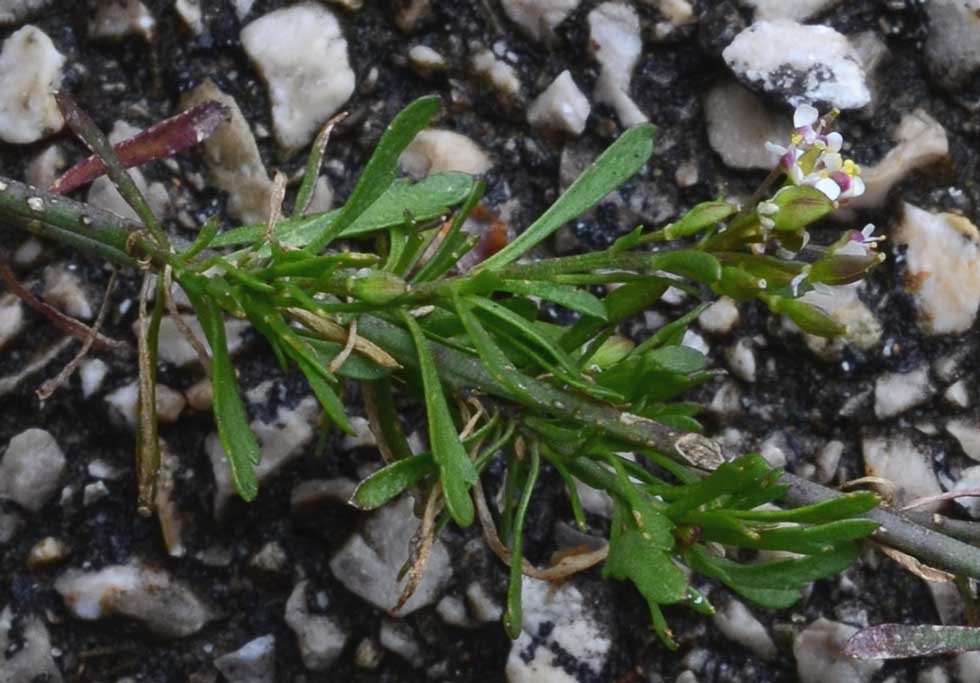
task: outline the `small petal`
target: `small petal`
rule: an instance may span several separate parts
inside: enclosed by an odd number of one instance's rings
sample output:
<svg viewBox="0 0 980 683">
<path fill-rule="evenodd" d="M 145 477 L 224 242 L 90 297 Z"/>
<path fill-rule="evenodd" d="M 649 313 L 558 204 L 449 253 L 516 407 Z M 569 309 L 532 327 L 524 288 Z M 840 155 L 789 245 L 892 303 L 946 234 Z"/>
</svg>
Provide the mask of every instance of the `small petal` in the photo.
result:
<svg viewBox="0 0 980 683">
<path fill-rule="evenodd" d="M 760 215 L 771 215 L 777 213 L 779 210 L 779 206 L 773 202 L 767 201 L 763 201 L 758 204 L 757 210 Z"/>
<path fill-rule="evenodd" d="M 839 198 L 841 194 L 841 188 L 832 178 L 822 178 L 814 184 L 814 187 L 825 195 L 831 200 L 835 200 Z"/>
<path fill-rule="evenodd" d="M 810 126 L 818 120 L 819 112 L 812 105 L 806 104 L 802 104 L 795 109 L 793 121 L 795 128 L 801 128 L 805 126 Z"/>
<path fill-rule="evenodd" d="M 851 179 L 851 185 L 849 189 L 849 197 L 856 197 L 862 195 L 865 191 L 866 187 L 864 181 L 858 176 L 856 176 Z"/>
<path fill-rule="evenodd" d="M 824 168 L 831 173 L 840 170 L 843 164 L 843 158 L 839 153 L 833 152 L 828 152 L 823 154 L 821 158 Z"/>
<path fill-rule="evenodd" d="M 831 132 L 826 137 L 826 141 L 828 149 L 833 152 L 839 152 L 843 143 L 843 138 L 841 134 L 837 132 Z"/>
</svg>

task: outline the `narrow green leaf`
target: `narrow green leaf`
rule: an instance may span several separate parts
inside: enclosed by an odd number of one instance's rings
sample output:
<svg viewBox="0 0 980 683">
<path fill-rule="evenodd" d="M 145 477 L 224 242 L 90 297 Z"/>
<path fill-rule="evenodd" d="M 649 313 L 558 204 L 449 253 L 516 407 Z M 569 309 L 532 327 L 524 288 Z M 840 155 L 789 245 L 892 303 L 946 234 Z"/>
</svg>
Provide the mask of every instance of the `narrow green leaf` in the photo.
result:
<svg viewBox="0 0 980 683">
<path fill-rule="evenodd" d="M 456 213 L 452 222 L 441 243 L 435 253 L 415 275 L 412 279 L 412 283 L 419 283 L 433 280 L 447 272 L 458 260 L 463 254 L 457 255 L 456 251 L 460 244 L 464 243 L 466 236 L 461 233 L 462 228 L 468 217 L 483 196 L 487 185 L 482 181 L 478 181 L 473 186 L 472 190 Z"/>
<path fill-rule="evenodd" d="M 471 191 L 475 181 L 468 175 L 456 172 L 431 175 L 416 183 L 406 180 L 396 180 L 383 195 L 342 232 L 342 237 L 351 237 L 374 231 L 402 225 L 404 221 L 404 211 L 409 211 L 418 221 L 427 221 L 440 217 L 451 207 L 461 203 Z M 317 234 L 333 225 L 342 210 L 338 208 L 328 212 L 284 220 L 277 225 L 276 235 L 282 245 L 302 248 L 308 245 Z M 218 236 L 212 244 L 216 248 L 251 244 L 262 237 L 266 229 L 264 225 L 254 224 L 227 231 Z"/>
<path fill-rule="evenodd" d="M 471 297 L 468 301 L 494 318 L 505 323 L 522 337 L 539 348 L 558 363 L 565 371 L 572 375 L 578 375 L 578 369 L 573 360 L 529 321 L 502 305 L 483 297 Z"/>
<path fill-rule="evenodd" d="M 523 556 L 522 550 L 524 521 L 540 468 L 540 452 L 537 444 L 532 442 L 530 449 L 530 462 L 523 484 L 521 498 L 515 514 L 510 547 L 511 555 L 507 596 L 507 607 L 503 618 L 505 630 L 512 641 L 520 636 L 523 622 L 522 598 Z"/>
<path fill-rule="evenodd" d="M 222 313 L 214 299 L 201 293 L 201 289 L 181 282 L 182 286 L 189 298 L 199 320 L 212 352 L 212 369 L 213 411 L 221 443 L 227 456 L 235 489 L 244 500 L 251 501 L 257 496 L 258 487 L 254 467 L 260 461 L 261 451 L 248 422 L 246 412 L 239 393 L 236 375 L 228 352 Z"/>
<path fill-rule="evenodd" d="M 385 193 L 395 180 L 398 160 L 401 154 L 418 133 L 424 129 L 438 109 L 441 100 L 436 96 L 427 96 L 415 100 L 399 113 L 384 132 L 349 198 L 334 221 L 318 233 L 306 248 L 316 254 L 345 231 L 363 213 Z"/>
<path fill-rule="evenodd" d="M 425 478 L 438 471 L 430 454 L 420 454 L 393 462 L 370 475 L 357 486 L 350 502 L 363 510 L 372 510 L 382 506 Z"/>
<path fill-rule="evenodd" d="M 480 269 L 498 269 L 514 261 L 566 223 L 580 215 L 622 184 L 642 168 L 652 154 L 655 128 L 648 123 L 628 129 L 587 168 L 544 214 L 533 223 L 516 239 L 480 265 Z"/>
<path fill-rule="evenodd" d="M 651 361 L 666 371 L 687 374 L 698 372 L 704 369 L 706 365 L 706 357 L 698 350 L 684 346 L 669 346 L 664 348 L 654 349 L 648 355 Z"/>
<path fill-rule="evenodd" d="M 530 383 L 515 367 L 513 363 L 496 344 L 472 310 L 473 303 L 466 297 L 454 297 L 456 312 L 487 371 L 493 378 L 514 393 L 514 395 L 527 404 L 534 405 L 535 399 L 526 388 Z"/>
<path fill-rule="evenodd" d="M 570 309 L 606 321 L 607 317 L 606 309 L 601 300 L 590 293 L 577 287 L 545 281 L 516 280 L 506 279 L 500 281 L 497 290 L 527 296 L 534 296 L 557 303 Z"/>
<path fill-rule="evenodd" d="M 769 523 L 791 522 L 800 523 L 823 523 L 852 518 L 865 513 L 876 507 L 880 502 L 880 498 L 871 491 L 860 491 L 847 494 L 806 506 L 784 510 L 734 510 L 730 513 L 736 517 L 745 520 Z"/>
<path fill-rule="evenodd" d="M 654 270 L 660 270 L 675 274 L 703 284 L 714 284 L 722 278 L 722 266 L 716 257 L 706 252 L 695 250 L 672 250 L 658 253 L 652 256 L 650 262 L 650 268 Z"/>
<path fill-rule="evenodd" d="M 403 313 L 402 318 L 411 335 L 415 346 L 422 378 L 429 432 L 433 456 L 438 466 L 447 508 L 454 521 L 461 527 L 469 526 L 474 520 L 474 511 L 469 489 L 476 482 L 478 475 L 461 443 L 446 402 L 436 367 L 423 332 L 416 320 L 407 313 Z"/>
</svg>

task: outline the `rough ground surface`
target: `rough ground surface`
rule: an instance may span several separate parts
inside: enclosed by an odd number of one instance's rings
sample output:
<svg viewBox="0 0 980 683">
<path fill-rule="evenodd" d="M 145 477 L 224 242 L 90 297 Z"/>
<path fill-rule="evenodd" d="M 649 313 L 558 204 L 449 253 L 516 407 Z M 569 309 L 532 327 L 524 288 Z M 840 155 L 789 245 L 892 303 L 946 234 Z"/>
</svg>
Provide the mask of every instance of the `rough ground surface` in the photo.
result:
<svg viewBox="0 0 980 683">
<path fill-rule="evenodd" d="M 834 660 L 834 642 L 851 627 L 889 621 L 958 623 L 957 603 L 869 549 L 862 563 L 838 578 L 817 583 L 804 603 L 783 612 L 753 611 L 763 629 L 736 606 L 717 622 L 667 609 L 681 649 L 669 654 L 650 635 L 647 612 L 632 588 L 604 583 L 595 572 L 577 579 L 548 619 L 536 615 L 514 653 L 495 617 L 503 596 L 504 572 L 470 531 L 443 534 L 448 560 L 437 580 L 437 603 L 393 621 L 333 572 L 331 559 L 363 521 L 328 493 L 299 508 L 289 503 L 296 486 L 310 479 L 356 479 L 379 462 L 375 448 L 312 435 L 301 378 L 281 375 L 263 346 L 247 331 L 237 358 L 252 415 L 275 440 L 281 462 L 252 506 L 232 500 L 214 520 L 215 478 L 205 442 L 214 429 L 209 416 L 175 400 L 163 432 L 168 443 L 182 539 L 168 550 L 157 523 L 135 515 L 131 429 L 111 411 L 105 396 L 134 381 L 134 361 L 106 354 L 50 400 L 39 404 L 33 389 L 75 353 L 45 321 L 0 294 L 0 379 L 15 375 L 48 353 L 50 363 L 0 394 L 0 449 L 30 427 L 48 430 L 65 461 L 42 439 L 46 456 L 26 480 L 36 496 L 0 481 L 0 681 L 153 681 L 649 681 L 720 682 L 944 680 L 978 681 L 968 658 L 918 679 L 936 661 L 854 667 Z M 956 220 L 903 218 L 903 201 L 930 213 L 947 211 L 980 223 L 980 81 L 973 62 L 980 36 L 972 2 L 936 2 L 930 13 L 916 0 L 787 3 L 797 17 L 849 36 L 823 46 L 846 87 L 860 59 L 872 103 L 840 118 L 849 153 L 868 167 L 887 157 L 901 119 L 919 108 L 945 129 L 949 153 L 901 177 L 879 208 L 840 218 L 858 229 L 871 219 L 889 239 L 888 260 L 852 302 L 869 333 L 845 345 L 825 346 L 803 338 L 752 304 L 704 318 L 696 329 L 716 365 L 733 376 L 694 397 L 711 406 L 706 422 L 732 452 L 759 449 L 794 472 L 835 483 L 874 472 L 895 479 L 900 489 L 952 489 L 979 458 L 977 296 L 976 236 Z M 343 199 L 387 120 L 415 96 L 435 92 L 445 100 L 438 126 L 468 135 L 490 158 L 488 203 L 517 232 L 543 210 L 564 183 L 619 133 L 621 117 L 645 117 L 659 125 L 658 150 L 648 169 L 611 201 L 568 228 L 550 248 L 561 252 L 606 244 L 639 222 L 662 224 L 696 202 L 723 194 L 746 197 L 760 178 L 742 138 L 728 136 L 730 150 L 711 149 L 705 107 L 709 90 L 735 80 L 721 53 L 753 20 L 753 3 L 778 20 L 780 3 L 697 2 L 691 22 L 673 28 L 657 8 L 678 17 L 678 3 L 636 2 L 634 9 L 602 8 L 620 24 L 597 31 L 589 16 L 599 3 L 563 1 L 432 0 L 379 0 L 322 4 L 338 18 L 355 80 L 348 117 L 331 142 L 325 182 Z M 288 4 L 280 0 L 149 0 L 125 3 L 0 1 L 3 40 L 28 21 L 44 32 L 64 59 L 60 80 L 107 131 L 120 119 L 140 129 L 177 110 L 181 96 L 209 78 L 235 99 L 256 137 L 266 169 L 298 170 L 304 154 L 287 155 L 277 144 L 268 84 L 240 43 L 242 26 Z M 0 245 L 15 255 L 20 278 L 76 316 L 97 310 L 108 274 L 101 263 L 1 230 Z M 198 152 L 143 168 L 176 237 L 190 240 L 205 216 L 223 208 L 227 196 L 203 186 L 204 160 Z M 12 178 L 51 178 L 48 165 L 82 156 L 81 146 L 44 128 L 40 143 L 0 145 L 0 172 Z M 592 106 L 585 125 L 528 125 L 528 107 L 565 69 Z M 547 556 L 570 513 L 557 476 L 547 473 L 528 520 L 527 545 L 534 561 Z M 806 71 L 746 78 L 763 95 L 750 109 L 786 118 L 810 83 Z M 130 343 L 137 278 L 126 273 L 106 330 Z M 67 604 L 54 583 L 68 571 L 101 572 L 86 603 Z M 200 369 L 165 364 L 160 382 L 191 397 Z M 711 120 L 760 135 L 732 94 Z M 640 338 L 663 319 L 655 311 L 627 327 Z M 301 113 L 323 120 L 335 105 L 314 100 Z M 962 275 L 922 286 L 930 265 Z M 98 7 L 116 7 L 98 30 L 89 26 Z M 905 277 L 909 249 L 918 249 L 915 278 Z M 954 229 L 933 243 L 915 231 Z M 27 468 L 21 452 L 2 472 Z M 711 597 L 723 606 L 730 596 L 714 587 Z M 589 520 L 600 534 L 606 521 L 594 514 Z"/>
</svg>

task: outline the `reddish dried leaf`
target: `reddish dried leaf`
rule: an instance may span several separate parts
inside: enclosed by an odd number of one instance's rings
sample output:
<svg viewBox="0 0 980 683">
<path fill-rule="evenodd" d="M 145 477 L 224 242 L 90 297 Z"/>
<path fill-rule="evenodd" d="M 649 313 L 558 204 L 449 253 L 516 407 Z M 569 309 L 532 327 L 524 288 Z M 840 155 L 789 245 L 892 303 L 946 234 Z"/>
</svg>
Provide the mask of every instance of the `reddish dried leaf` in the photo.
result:
<svg viewBox="0 0 980 683">
<path fill-rule="evenodd" d="M 223 104 L 213 101 L 207 101 L 158 123 L 113 147 L 122 164 L 128 168 L 171 156 L 205 140 L 231 115 Z M 93 155 L 76 164 L 55 181 L 50 191 L 57 194 L 65 194 L 98 178 L 108 171 L 104 162 L 98 155 Z"/>
</svg>

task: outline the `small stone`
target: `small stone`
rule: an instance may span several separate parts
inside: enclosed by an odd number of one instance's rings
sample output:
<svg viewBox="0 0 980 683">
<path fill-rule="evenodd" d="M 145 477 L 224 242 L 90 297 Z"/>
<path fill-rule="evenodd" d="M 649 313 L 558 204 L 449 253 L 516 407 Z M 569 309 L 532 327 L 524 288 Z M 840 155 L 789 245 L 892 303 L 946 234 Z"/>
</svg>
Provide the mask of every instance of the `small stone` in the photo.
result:
<svg viewBox="0 0 980 683">
<path fill-rule="evenodd" d="M 966 380 L 960 380 L 948 386 L 943 395 L 944 400 L 950 405 L 957 408 L 967 408 L 970 404 L 970 394 Z"/>
<path fill-rule="evenodd" d="M 732 598 L 724 608 L 717 611 L 713 619 L 714 623 L 723 634 L 731 640 L 740 645 L 747 648 L 760 657 L 767 660 L 774 659 L 777 654 L 776 646 L 765 627 L 748 609 L 742 602 Z"/>
<path fill-rule="evenodd" d="M 756 360 L 751 340 L 747 338 L 742 338 L 734 345 L 725 350 L 725 356 L 730 369 L 735 376 L 743 381 L 751 383 L 755 382 L 756 376 Z"/>
<path fill-rule="evenodd" d="M 738 83 L 729 82 L 713 86 L 705 96 L 704 105 L 709 144 L 727 166 L 737 169 L 771 170 L 773 166 L 772 158 L 765 146 L 766 141 L 776 142 L 788 140 L 792 130 L 789 118 L 783 114 L 770 111 L 759 97 Z"/>
<path fill-rule="evenodd" d="M 157 636 L 168 639 L 183 638 L 198 632 L 211 618 L 210 612 L 203 602 L 181 582 L 174 579 L 166 571 L 131 564 L 109 566 L 93 572 L 71 569 L 58 578 L 54 586 L 63 599 L 67 608 L 78 618 L 88 621 L 92 621 L 112 616 L 126 617 L 142 624 Z"/>
<path fill-rule="evenodd" d="M 46 301 L 70 316 L 84 320 L 91 320 L 94 316 L 94 310 L 80 279 L 75 273 L 69 270 L 62 264 L 45 267 L 44 274 L 44 289 L 43 296 Z"/>
<path fill-rule="evenodd" d="M 828 483 L 835 477 L 845 446 L 841 441 L 835 440 L 831 440 L 818 452 L 815 459 L 816 465 L 816 476 L 818 481 L 822 483 Z"/>
<path fill-rule="evenodd" d="M 929 368 L 926 363 L 908 372 L 890 372 L 880 375 L 877 379 L 875 385 L 875 414 L 880 419 L 886 419 L 894 417 L 922 404 L 933 394 L 934 390 L 929 378 Z"/>
<path fill-rule="evenodd" d="M 622 126 L 629 127 L 648 121 L 647 117 L 639 108 L 629 95 L 632 74 L 642 52 L 642 42 L 639 16 L 631 6 L 615 2 L 604 2 L 588 14 L 589 33 L 589 51 L 600 66 L 600 73 L 595 85 L 594 96 L 598 102 L 609 104 L 616 111 Z"/>
<path fill-rule="evenodd" d="M 720 385 L 707 408 L 707 411 L 715 415 L 724 421 L 729 421 L 738 416 L 741 412 L 741 393 L 737 384 L 733 381 L 727 380 Z"/>
<path fill-rule="evenodd" d="M 113 414 L 129 427 L 135 429 L 138 421 L 138 406 L 139 386 L 136 380 L 107 394 L 104 399 Z M 158 383 L 156 387 L 156 410 L 158 418 L 162 423 L 173 423 L 177 421 L 186 404 L 183 394 L 163 384 Z"/>
<path fill-rule="evenodd" d="M 345 451 L 360 448 L 377 448 L 377 442 L 374 434 L 367 419 L 359 416 L 353 416 L 349 420 L 353 429 L 354 433 L 345 435 L 342 442 L 342 447 Z"/>
<path fill-rule="evenodd" d="M 267 14 L 245 26 L 241 33 L 242 46 L 266 81 L 272 106 L 273 127 L 279 144 L 287 150 L 296 150 L 308 144 L 327 120 L 348 101 L 355 88 L 355 75 L 348 61 L 347 44 L 335 15 L 317 3 L 302 2 Z"/>
<path fill-rule="evenodd" d="M 179 367 L 183 367 L 199 361 L 199 357 L 171 317 L 167 315 L 161 319 L 159 334 L 159 356 L 161 360 L 171 363 Z M 235 319 L 227 319 L 225 323 L 225 334 L 229 352 L 233 354 L 242 346 L 242 335 L 248 327 L 248 323 L 244 321 Z M 182 315 L 182 320 L 186 325 L 205 346 L 209 351 L 210 348 L 201 326 L 195 315 Z M 138 320 L 133 325 L 134 336 L 138 336 Z"/>
<path fill-rule="evenodd" d="M 501 6 L 506 14 L 527 36 L 536 41 L 544 41 L 551 42 L 555 40 L 554 29 L 574 11 L 579 4 L 581 0 L 501 0 Z"/>
<path fill-rule="evenodd" d="M 492 166 L 492 161 L 485 151 L 470 138 L 462 134 L 447 130 L 429 128 L 419 133 L 403 152 L 399 160 L 400 168 L 417 180 L 429 175 L 451 171 L 457 171 L 474 175 L 486 173 Z"/>
<path fill-rule="evenodd" d="M 209 378 L 205 377 L 194 384 L 184 392 L 190 407 L 193 411 L 204 412 L 210 410 L 213 404 L 213 386 Z"/>
<path fill-rule="evenodd" d="M 784 433 L 780 431 L 776 431 L 769 435 L 759 447 L 759 453 L 773 468 L 784 469 L 788 462 L 788 455 L 792 450 L 788 442 Z"/>
<path fill-rule="evenodd" d="M 232 3 L 239 21 L 243 21 L 250 13 L 255 2 L 255 0 L 232 0 Z"/>
<path fill-rule="evenodd" d="M 362 530 L 353 534 L 331 559 L 330 566 L 333 575 L 350 591 L 380 609 L 389 610 L 394 608 L 409 577 L 397 578 L 408 557 L 411 539 L 420 523 L 414 513 L 411 496 L 404 496 L 370 514 Z M 442 541 L 437 538 L 433 545 L 428 565 L 419 586 L 396 616 L 404 616 L 423 606 L 435 603 L 452 574 L 448 551 Z"/>
<path fill-rule="evenodd" d="M 62 562 L 68 557 L 70 551 L 68 545 L 62 540 L 52 536 L 47 536 L 35 544 L 29 552 L 26 562 L 27 568 L 33 570 L 47 568 Z"/>
<path fill-rule="evenodd" d="M 922 109 L 918 109 L 904 115 L 893 133 L 897 144 L 875 165 L 862 169 L 861 175 L 866 187 L 865 193 L 848 201 L 846 210 L 861 209 L 875 209 L 883 206 L 891 189 L 915 171 L 929 166 L 949 156 L 949 147 L 947 135 L 943 126 Z"/>
<path fill-rule="evenodd" d="M 964 453 L 974 460 L 980 461 L 980 425 L 975 420 L 966 418 L 959 418 L 950 420 L 946 424 L 946 429 L 958 442 Z"/>
<path fill-rule="evenodd" d="M 794 639 L 793 650 L 796 659 L 798 676 L 802 683 L 869 683 L 876 672 L 882 668 L 884 662 L 877 660 L 861 660 L 848 657 L 842 651 L 847 640 L 859 630 L 852 626 L 820 618 L 811 624 Z"/>
<path fill-rule="evenodd" d="M 0 463 L 0 498 L 9 498 L 22 507 L 32 512 L 39 512 L 57 491 L 60 479 L 66 463 L 64 455 L 53 436 L 47 431 L 36 428 L 30 428 L 18 434 L 11 439 Z"/>
<path fill-rule="evenodd" d="M 283 575 L 287 572 L 289 564 L 289 558 L 284 548 L 277 542 L 267 542 L 249 561 L 249 567 L 254 570 L 263 574 L 272 576 Z"/>
<path fill-rule="evenodd" d="M 30 268 L 36 265 L 44 250 L 44 246 L 41 241 L 32 237 L 27 239 L 19 245 L 14 253 L 13 258 L 15 265 Z"/>
<path fill-rule="evenodd" d="M 87 359 L 81 365 L 79 369 L 79 375 L 83 397 L 87 399 L 99 391 L 108 372 L 108 367 L 101 359 Z"/>
<path fill-rule="evenodd" d="M 980 0 L 930 0 L 925 6 L 929 19 L 929 33 L 924 49 L 926 61 L 932 76 L 948 89 L 955 89 L 966 83 L 980 68 Z"/>
<path fill-rule="evenodd" d="M 574 683 L 585 678 L 567 674 L 568 670 L 578 670 L 597 678 L 604 667 L 612 645 L 610 624 L 602 623 L 590 604 L 572 583 L 554 584 L 524 576 L 522 585 L 523 617 L 521 634 L 512 644 L 506 667 L 507 683 Z"/>
<path fill-rule="evenodd" d="M 88 29 L 89 37 L 95 39 L 109 39 L 118 40 L 131 35 L 139 35 L 149 42 L 153 40 L 156 22 L 153 16 L 140 0 L 114 0 L 116 1 L 99 3 L 93 17 L 89 21 Z"/>
<path fill-rule="evenodd" d="M 569 71 L 565 70 L 533 101 L 528 110 L 528 122 L 534 127 L 567 133 L 577 136 L 583 133 L 591 108 L 588 100 L 575 83 Z"/>
<path fill-rule="evenodd" d="M 249 224 L 267 220 L 272 183 L 261 157 L 255 138 L 249 125 L 233 97 L 223 92 L 210 80 L 206 80 L 182 99 L 182 106 L 189 108 L 213 99 L 227 107 L 231 114 L 229 120 L 221 124 L 204 143 L 205 158 L 211 182 L 219 189 L 230 194 L 227 209 L 231 216 Z"/>
<path fill-rule="evenodd" d="M 434 49 L 425 45 L 416 45 L 409 49 L 408 56 L 409 62 L 417 72 L 424 76 L 429 76 L 436 72 L 445 70 L 447 67 L 447 63 L 444 57 Z"/>
<path fill-rule="evenodd" d="M 5 294 L 0 297 L 0 351 L 20 333 L 24 326 L 24 316 L 23 307 L 20 299 L 12 294 Z"/>
<path fill-rule="evenodd" d="M 967 652 L 956 655 L 954 668 L 959 683 L 980 683 L 980 652 Z"/>
<path fill-rule="evenodd" d="M 862 448 L 866 475 L 887 479 L 892 484 L 894 496 L 893 505 L 899 507 L 916 499 L 937 495 L 943 493 L 933 468 L 933 460 L 930 454 L 922 452 L 904 432 L 896 431 L 892 434 L 877 436 L 866 436 L 862 438 Z M 938 507 L 939 502 L 922 506 L 918 509 L 933 511 Z"/>
<path fill-rule="evenodd" d="M 0 509 L 0 546 L 7 544 L 17 535 L 23 526 L 25 521 L 22 517 L 15 512 L 4 512 Z"/>
<path fill-rule="evenodd" d="M 452 595 L 446 595 L 436 605 L 435 610 L 442 620 L 447 624 L 461 628 L 470 628 L 474 626 L 474 622 L 470 618 L 466 606 L 461 599 Z"/>
<path fill-rule="evenodd" d="M 916 679 L 916 683 L 949 683 L 949 678 L 944 668 L 939 665 L 937 665 L 930 668 L 920 671 Z"/>
<path fill-rule="evenodd" d="M 379 642 L 381 646 L 397 655 L 416 668 L 420 668 L 424 662 L 422 651 L 420 646 L 407 622 L 384 618 L 381 624 L 379 635 Z"/>
<path fill-rule="evenodd" d="M 176 479 L 180 464 L 179 460 L 166 443 L 161 441 L 161 459 L 158 471 L 154 499 L 156 514 L 159 520 L 161 535 L 168 553 L 172 557 L 183 557 L 187 551 L 184 541 L 184 531 L 185 523 L 182 510 L 176 498 L 176 492 L 177 488 Z"/>
<path fill-rule="evenodd" d="M 175 9 L 189 30 L 195 35 L 201 35 L 204 31 L 204 25 L 202 17 L 202 9 L 200 4 L 200 0 L 176 0 L 175 5 Z"/>
<path fill-rule="evenodd" d="M 674 178 L 677 185 L 682 188 L 687 188 L 696 185 L 699 181 L 699 171 L 697 161 L 693 160 L 688 160 L 680 163 L 675 171 Z"/>
<path fill-rule="evenodd" d="M 20 23 L 32 14 L 49 5 L 52 0 L 0 0 L 0 25 L 14 25 Z"/>
<path fill-rule="evenodd" d="M 237 650 L 215 658 L 214 665 L 226 680 L 230 683 L 275 683 L 276 678 L 275 653 L 275 637 L 271 635 L 266 635 L 250 641 Z"/>
<path fill-rule="evenodd" d="M 932 213 L 906 203 L 902 220 L 895 232 L 897 243 L 906 245 L 907 289 L 913 294 L 919 313 L 919 324 L 928 335 L 963 334 L 973 326 L 980 303 L 980 234 L 975 225 L 963 216 L 950 213 Z"/>
<path fill-rule="evenodd" d="M 53 94 L 61 85 L 61 72 L 65 59 L 45 33 L 36 27 L 28 25 L 15 32 L 4 42 L 0 56 L 0 139 L 8 143 L 23 144 L 35 142 L 60 130 L 65 124 Z"/>
<path fill-rule="evenodd" d="M 824 13 L 838 4 L 841 0 L 743 0 L 744 4 L 754 8 L 754 20 L 765 20 L 788 19 L 799 22 L 805 22 L 820 14 Z"/>
<path fill-rule="evenodd" d="M 86 485 L 83 490 L 83 506 L 88 507 L 103 499 L 109 495 L 109 491 L 105 483 L 102 480 Z"/>
<path fill-rule="evenodd" d="M 522 86 L 518 72 L 512 65 L 497 57 L 492 50 L 484 48 L 474 53 L 470 60 L 470 67 L 474 73 L 485 81 L 507 101 L 511 101 L 520 98 Z"/>
<path fill-rule="evenodd" d="M 340 627 L 333 618 L 323 615 L 310 612 L 306 594 L 308 582 L 304 581 L 297 584 L 286 603 L 285 622 L 296 636 L 304 666 L 311 671 L 325 671 L 338 659 L 347 641 L 348 633 Z"/>
<path fill-rule="evenodd" d="M 466 590 L 466 597 L 472 614 L 478 621 L 485 622 L 496 622 L 500 620 L 503 615 L 503 606 L 496 597 L 489 592 L 481 583 L 475 581 L 470 583 Z"/>
<path fill-rule="evenodd" d="M 739 311 L 736 302 L 729 297 L 723 296 L 714 302 L 699 315 L 698 324 L 705 333 L 720 335 L 728 334 L 739 322 Z"/>
<path fill-rule="evenodd" d="M 33 683 L 38 680 L 47 683 L 61 683 L 63 679 L 59 669 L 52 656 L 54 649 L 50 641 L 50 637 L 43 621 L 31 613 L 16 619 L 10 606 L 6 606 L 0 613 L 0 657 L 3 657 L 3 667 L 0 676 L 1 683 Z"/>
<path fill-rule="evenodd" d="M 384 653 L 375 641 L 370 638 L 364 638 L 357 646 L 354 656 L 354 661 L 355 665 L 363 669 L 370 670 L 376 670 L 384 657 Z"/>
<path fill-rule="evenodd" d="M 310 397 L 304 399 L 292 409 L 284 406 L 278 409 L 275 419 L 269 423 L 256 419 L 250 425 L 261 446 L 261 460 L 255 468 L 255 474 L 259 485 L 268 480 L 284 466 L 303 454 L 303 448 L 314 438 L 313 425 L 318 413 L 318 404 L 314 398 Z M 215 516 L 220 517 L 228 500 L 235 494 L 227 457 L 217 434 L 212 434 L 205 440 L 205 449 L 211 461 L 215 481 L 214 508 Z"/>
<path fill-rule="evenodd" d="M 789 20 L 758 21 L 740 33 L 723 52 L 723 57 L 736 76 L 747 85 L 783 99 L 791 107 L 809 103 L 819 109 L 834 107 L 844 110 L 862 108 L 872 100 L 859 56 L 847 38 L 833 29 L 822 25 L 805 25 Z"/>
<path fill-rule="evenodd" d="M 38 188 L 45 189 L 53 184 L 62 170 L 66 167 L 66 159 L 60 146 L 56 144 L 50 144 L 41 153 L 36 156 L 28 163 L 25 175 L 28 184 Z"/>
</svg>

